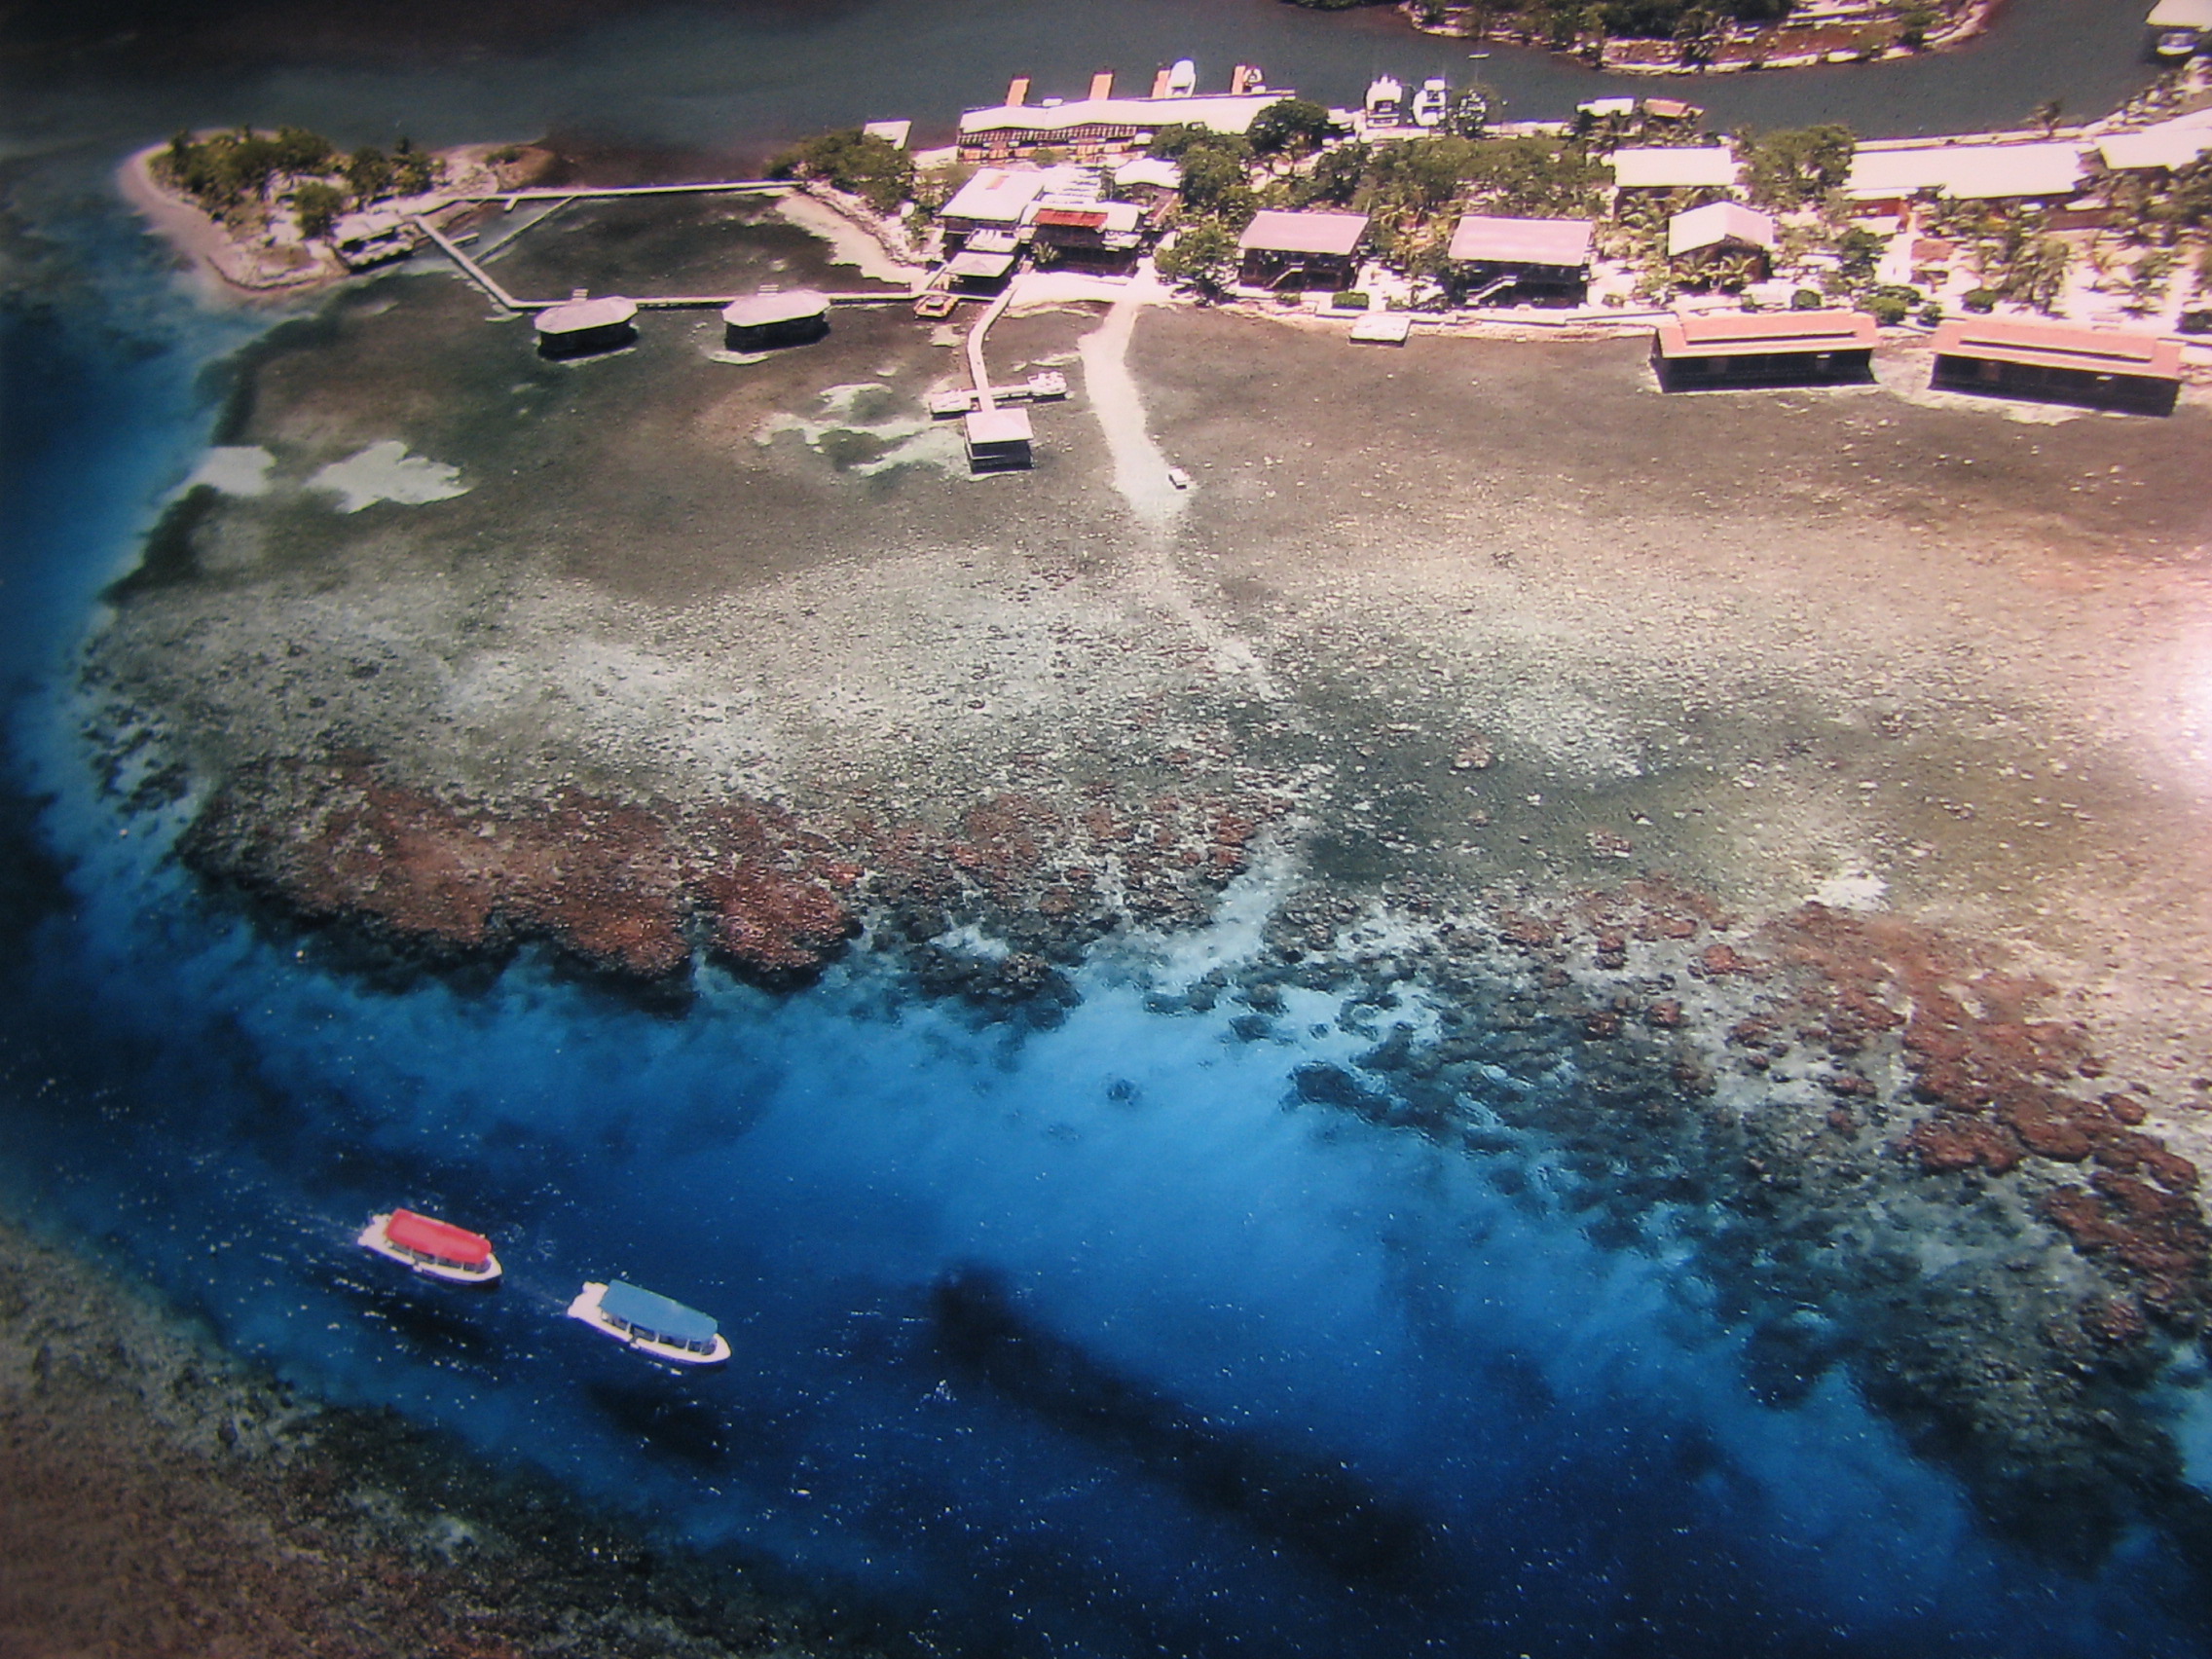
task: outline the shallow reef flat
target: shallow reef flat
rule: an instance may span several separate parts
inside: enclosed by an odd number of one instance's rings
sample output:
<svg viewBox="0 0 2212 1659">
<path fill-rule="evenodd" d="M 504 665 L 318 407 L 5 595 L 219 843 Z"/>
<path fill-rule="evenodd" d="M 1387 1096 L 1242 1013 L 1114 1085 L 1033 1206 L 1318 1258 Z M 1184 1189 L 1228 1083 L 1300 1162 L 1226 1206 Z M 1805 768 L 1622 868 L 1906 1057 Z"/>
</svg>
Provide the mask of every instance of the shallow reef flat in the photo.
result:
<svg viewBox="0 0 2212 1659">
<path fill-rule="evenodd" d="M 2212 1091 L 2203 1051 L 2207 632 L 2199 403 L 2158 423 L 1931 397 L 1909 353 L 1862 389 L 1663 397 L 1635 345 L 1421 340 L 1398 351 L 1216 313 L 1144 311 L 1125 346 L 1147 430 L 1130 436 L 1095 306 L 1016 313 L 990 337 L 995 379 L 1062 367 L 1074 395 L 1038 411 L 1035 470 L 976 480 L 923 399 L 960 375 L 958 355 L 901 308 L 840 310 L 824 344 L 733 361 L 710 313 L 648 314 L 631 350 L 551 364 L 458 282 L 406 276 L 353 291 L 248 356 L 208 483 L 178 500 L 85 660 L 99 740 L 123 809 L 176 817 L 193 866 L 343 960 L 454 965 L 540 945 L 676 1001 L 702 957 L 777 986 L 801 983 L 840 951 L 874 951 L 986 1020 L 1052 1024 L 1087 954 L 1204 922 L 1229 895 L 1274 895 L 1251 947 L 1158 1000 L 1161 1013 L 1235 1001 L 1245 1041 L 1280 1041 L 1287 989 L 1342 991 L 1365 1058 L 1300 1072 L 1301 1096 L 1499 1160 L 1542 1154 L 1610 1243 L 1687 1237 L 1769 1398 L 1797 1398 L 1839 1367 L 1926 1452 L 1960 1471 L 2002 1530 L 2070 1562 L 2093 1560 L 2143 1516 L 2192 1526 L 2202 1508 L 2153 1385 L 2193 1354 L 2212 1304 L 2197 1183 Z M 736 219 L 684 231 L 684 280 L 834 282 L 775 228 Z M 633 240 L 580 215 L 532 279 L 610 287 Z M 1169 496 L 1129 471 L 1158 462 L 1193 479 Z"/>
</svg>

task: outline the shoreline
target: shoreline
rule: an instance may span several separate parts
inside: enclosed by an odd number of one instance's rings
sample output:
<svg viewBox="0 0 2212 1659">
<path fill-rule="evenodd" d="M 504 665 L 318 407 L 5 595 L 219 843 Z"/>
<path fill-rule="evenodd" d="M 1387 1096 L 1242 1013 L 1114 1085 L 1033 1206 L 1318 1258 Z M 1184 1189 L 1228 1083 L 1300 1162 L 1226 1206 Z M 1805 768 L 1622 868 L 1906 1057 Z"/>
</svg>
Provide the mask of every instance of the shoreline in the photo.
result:
<svg viewBox="0 0 2212 1659">
<path fill-rule="evenodd" d="M 196 291 L 208 303 L 276 303 L 327 292 L 355 277 L 374 275 L 382 268 L 349 269 L 326 239 L 293 244 L 306 254 L 306 262 L 267 269 L 268 254 L 254 244 L 257 236 L 269 246 L 265 233 L 233 231 L 194 201 L 164 186 L 154 175 L 151 163 L 167 148 L 159 142 L 130 153 L 111 175 L 118 193 L 171 248 L 194 275 Z M 480 142 L 448 147 L 431 153 L 461 179 L 485 178 L 498 184 L 500 175 L 488 159 L 498 143 Z M 477 193 L 441 187 L 404 209 L 393 203 L 387 211 L 427 218 L 459 208 L 471 212 L 484 205 Z M 554 160 L 549 153 L 530 145 L 531 167 L 541 172 Z M 514 188 L 527 188 L 528 174 Z"/>
<path fill-rule="evenodd" d="M 1635 51 L 1657 43 L 1634 37 L 1607 37 L 1595 66 L 1604 73 L 1652 77 L 1687 76 L 1691 77 L 1828 67 L 1842 64 L 1891 62 L 1955 51 L 1984 34 L 2004 0 L 1976 0 L 1955 26 L 1926 38 L 1917 49 L 1892 44 L 1875 53 L 1837 48 L 1784 57 L 1757 56 L 1704 63 L 1644 61 L 1631 55 L 1614 55 L 1615 47 Z M 1573 47 L 1554 47 L 1526 33 L 1474 35 L 1444 22 L 1425 22 L 1420 0 L 1400 0 L 1395 9 L 1418 33 L 1439 38 L 1486 43 L 1492 40 L 1555 56 L 1589 63 L 1589 52 Z"/>
</svg>

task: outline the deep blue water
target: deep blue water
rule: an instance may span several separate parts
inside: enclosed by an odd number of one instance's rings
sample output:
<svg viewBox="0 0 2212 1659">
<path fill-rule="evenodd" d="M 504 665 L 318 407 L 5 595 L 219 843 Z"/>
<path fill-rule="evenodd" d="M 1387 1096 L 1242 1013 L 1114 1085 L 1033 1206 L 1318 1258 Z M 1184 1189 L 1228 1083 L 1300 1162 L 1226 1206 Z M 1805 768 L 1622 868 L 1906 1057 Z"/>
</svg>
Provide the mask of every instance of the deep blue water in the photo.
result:
<svg viewBox="0 0 2212 1659">
<path fill-rule="evenodd" d="M 56 127 L 50 160 L 14 166 L 12 198 L 55 260 L 0 335 L 0 644 L 19 847 L 0 898 L 0 1176 L 14 1206 L 102 1251 L 208 1318 L 227 1344 L 333 1399 L 391 1404 L 678 1529 L 879 1600 L 952 1649 L 1082 1654 L 2181 1654 L 2204 1651 L 2191 1567 L 2146 1536 L 2082 1582 L 1988 1540 L 1949 1478 L 1914 1460 L 1835 1377 L 1788 1411 L 1758 1405 L 1682 1251 L 1602 1251 L 1549 1199 L 1540 1150 L 1509 1156 L 1530 1191 L 1508 1198 L 1488 1162 L 1288 1100 L 1294 1066 L 1365 1049 L 1319 995 L 1293 1009 L 1299 1043 L 1238 1043 L 1219 1015 L 1147 1014 L 1143 964 L 1097 968 L 1065 1027 L 1017 1041 L 900 999 L 863 971 L 782 1001 L 719 981 L 681 1019 L 624 1008 L 524 961 L 487 992 L 370 990 L 203 905 L 142 825 L 129 836 L 93 786 L 67 667 L 98 596 L 206 439 L 221 358 L 266 322 L 199 311 L 101 188 L 130 108 L 122 97 Z M 625 1273 L 719 1314 L 737 1351 L 719 1376 L 663 1377 L 558 1315 L 582 1278 Z M 511 1280 L 497 1296 L 463 1300 L 382 1274 L 350 1244 L 365 1214 L 402 1200 L 495 1232 Z M 579 55 L 561 87 L 609 124 L 610 74 Z M 318 91 L 229 86 L 229 120 L 266 92 L 313 102 Z"/>
</svg>

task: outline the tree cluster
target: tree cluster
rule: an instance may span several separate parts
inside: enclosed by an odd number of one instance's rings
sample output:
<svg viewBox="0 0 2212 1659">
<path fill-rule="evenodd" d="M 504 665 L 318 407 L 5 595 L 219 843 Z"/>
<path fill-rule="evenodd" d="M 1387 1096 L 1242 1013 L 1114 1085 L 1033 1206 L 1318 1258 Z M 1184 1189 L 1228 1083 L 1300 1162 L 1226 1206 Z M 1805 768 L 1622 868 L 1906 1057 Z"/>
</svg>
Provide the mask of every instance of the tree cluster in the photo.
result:
<svg viewBox="0 0 2212 1659">
<path fill-rule="evenodd" d="M 401 137 L 390 156 L 370 145 L 347 155 L 322 135 L 301 128 L 284 126 L 272 134 L 242 128 L 197 140 L 182 131 L 153 161 L 153 170 L 162 181 L 187 194 L 210 214 L 223 218 L 248 208 L 263 209 L 279 197 L 288 198 L 304 237 L 324 238 L 348 205 L 362 206 L 393 195 L 417 195 L 431 190 L 444 178 L 444 163 Z"/>
<path fill-rule="evenodd" d="M 1557 217 L 1599 212 L 1610 172 L 1576 142 L 1543 137 L 1467 138 L 1448 135 L 1406 140 L 1382 146 L 1345 145 L 1326 153 L 1291 186 L 1289 206 L 1323 204 L 1362 209 L 1383 220 L 1402 222 L 1421 219 L 1455 205 L 1511 216 Z"/>
<path fill-rule="evenodd" d="M 900 146 L 853 128 L 816 135 L 777 157 L 771 165 L 769 176 L 781 179 L 818 179 L 864 200 L 876 212 L 891 213 L 913 195 L 917 173 L 910 156 Z"/>
<path fill-rule="evenodd" d="M 328 139 L 301 128 L 285 127 L 269 135 L 244 127 L 196 141 L 188 132 L 178 132 L 154 164 L 164 181 L 189 195 L 211 212 L 220 214 L 248 201 L 266 201 L 273 185 L 283 175 L 319 175 L 331 169 L 337 152 Z"/>
<path fill-rule="evenodd" d="M 1813 204 L 1847 183 L 1858 145 L 1851 128 L 1827 123 L 1799 129 L 1786 129 L 1762 134 L 1747 131 L 1739 134 L 1735 145 L 1743 163 L 1746 194 L 1754 204 L 1783 213 Z"/>
</svg>

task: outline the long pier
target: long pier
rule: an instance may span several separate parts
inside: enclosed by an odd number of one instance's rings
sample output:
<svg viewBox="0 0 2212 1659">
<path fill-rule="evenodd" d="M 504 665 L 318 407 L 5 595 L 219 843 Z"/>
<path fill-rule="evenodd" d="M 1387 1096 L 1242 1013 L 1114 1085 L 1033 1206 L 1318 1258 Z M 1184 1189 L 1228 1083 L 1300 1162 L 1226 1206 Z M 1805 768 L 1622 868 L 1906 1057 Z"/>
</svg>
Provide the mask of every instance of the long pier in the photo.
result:
<svg viewBox="0 0 2212 1659">
<path fill-rule="evenodd" d="M 994 392 L 984 361 L 983 349 L 988 330 L 1005 313 L 1011 304 L 1016 283 L 1011 282 L 977 320 L 966 340 L 966 354 L 978 409 L 987 411 L 993 407 Z"/>
<path fill-rule="evenodd" d="M 790 193 L 797 187 L 792 182 L 783 180 L 704 181 L 684 184 L 615 187 L 552 187 L 456 195 L 450 199 L 456 202 L 498 202 L 509 207 L 525 202 L 589 200 L 716 193 Z"/>
<path fill-rule="evenodd" d="M 411 215 L 411 223 L 452 260 L 462 273 L 486 291 L 494 301 L 510 312 L 519 313 L 544 309 L 559 302 L 519 301 L 510 294 L 486 271 L 423 214 Z"/>
</svg>

